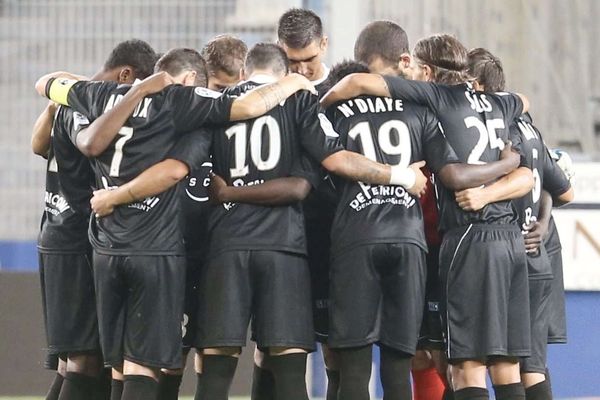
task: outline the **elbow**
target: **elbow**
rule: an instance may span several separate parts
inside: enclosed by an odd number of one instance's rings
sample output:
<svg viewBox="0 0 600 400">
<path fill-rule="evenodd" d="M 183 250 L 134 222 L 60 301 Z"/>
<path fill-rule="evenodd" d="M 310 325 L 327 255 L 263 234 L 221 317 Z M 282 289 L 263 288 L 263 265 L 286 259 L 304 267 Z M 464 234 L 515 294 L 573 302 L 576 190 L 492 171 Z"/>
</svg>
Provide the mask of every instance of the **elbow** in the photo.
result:
<svg viewBox="0 0 600 400">
<path fill-rule="evenodd" d="M 557 197 L 553 199 L 553 203 L 557 206 L 562 206 L 567 204 L 573 201 L 575 196 L 574 195 L 574 191 L 572 187 L 570 187 L 566 192 Z"/>
<path fill-rule="evenodd" d="M 45 76 L 38 79 L 35 84 L 35 89 L 40 96 L 45 97 L 46 97 L 46 87 L 48 80 Z"/>
<path fill-rule="evenodd" d="M 311 184 L 305 179 L 303 178 L 298 178 L 298 181 L 294 188 L 293 195 L 293 200 L 297 202 L 302 201 L 307 197 L 310 192 L 312 188 Z"/>
<path fill-rule="evenodd" d="M 43 157 L 45 159 L 47 159 L 48 155 L 48 148 L 36 142 L 32 142 L 32 152 L 36 155 Z"/>
<path fill-rule="evenodd" d="M 80 151 L 83 154 L 87 157 L 98 157 L 104 150 L 99 147 L 94 141 L 88 138 L 84 137 L 85 135 L 80 134 L 77 138 L 77 147 Z M 88 133 L 93 134 L 93 131 Z"/>
<path fill-rule="evenodd" d="M 321 165 L 329 172 L 336 175 L 342 175 L 343 167 L 344 163 L 340 162 L 341 158 L 348 152 L 345 150 L 334 153 L 323 160 L 322 159 Z"/>
<path fill-rule="evenodd" d="M 172 183 L 176 183 L 180 181 L 186 177 L 189 173 L 189 169 L 188 165 L 183 162 L 176 160 L 172 159 L 167 161 L 169 161 L 168 178 Z"/>
</svg>

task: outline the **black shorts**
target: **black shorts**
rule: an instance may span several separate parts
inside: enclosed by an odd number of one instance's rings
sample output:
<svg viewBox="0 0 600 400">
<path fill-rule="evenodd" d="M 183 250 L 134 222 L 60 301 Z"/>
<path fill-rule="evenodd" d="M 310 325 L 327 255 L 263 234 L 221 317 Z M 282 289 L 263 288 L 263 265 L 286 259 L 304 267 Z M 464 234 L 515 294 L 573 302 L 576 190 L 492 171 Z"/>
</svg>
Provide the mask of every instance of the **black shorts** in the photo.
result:
<svg viewBox="0 0 600 400">
<path fill-rule="evenodd" d="M 439 350 L 443 349 L 443 342 L 442 325 L 440 311 L 441 288 L 440 284 L 439 267 L 439 245 L 430 245 L 426 256 L 427 272 L 427 276 L 425 294 L 425 304 L 423 318 L 420 331 L 419 341 L 417 347 L 419 349 Z"/>
<path fill-rule="evenodd" d="M 529 288 L 531 324 L 531 356 L 522 358 L 520 364 L 521 372 L 545 374 L 547 357 L 548 313 L 548 308 L 550 296 L 552 288 L 552 279 L 543 279 L 529 280 Z"/>
<path fill-rule="evenodd" d="M 330 282 L 329 278 L 330 272 L 330 248 L 331 244 L 330 235 L 331 221 L 328 219 L 323 219 L 323 224 L 314 224 L 309 227 L 307 223 L 307 244 L 308 262 L 311 278 L 312 308 L 316 340 L 321 343 L 326 343 L 329 332 L 329 290 Z"/>
<path fill-rule="evenodd" d="M 333 348 L 355 347 L 377 342 L 392 348 L 411 354 L 415 353 L 423 312 L 426 275 L 425 252 L 416 245 L 403 243 L 393 244 L 370 244 L 358 246 L 334 257 L 331 269 L 331 297 L 329 346 Z"/>
<path fill-rule="evenodd" d="M 562 252 L 560 250 L 548 255 L 553 273 L 552 288 L 548 308 L 548 343 L 555 344 L 562 344 L 567 343 L 567 329 L 566 318 L 565 297 L 563 273 Z"/>
<path fill-rule="evenodd" d="M 302 255 L 278 251 L 246 250 L 232 250 L 218 254 L 208 260 L 202 274 L 199 298 L 196 348 L 233 347 L 245 346 L 248 327 L 251 318 L 253 325 L 253 337 L 260 349 L 272 347 L 301 348 L 309 350 L 315 349 L 314 334 L 310 298 L 310 275 L 306 260 Z"/>
<path fill-rule="evenodd" d="M 123 256 L 99 254 L 94 252 L 94 272 L 98 305 L 100 337 L 105 364 L 113 367 L 121 365 L 124 359 L 148 367 L 175 369 L 182 367 L 182 353 L 181 349 L 183 308 L 185 285 L 185 259 L 181 256 Z"/>
<path fill-rule="evenodd" d="M 530 355 L 530 328 L 527 265 L 523 236 L 516 225 L 492 225 L 474 224 L 449 231 L 444 236 L 440 252 L 440 274 L 442 285 L 442 318 L 448 359 L 485 359 L 489 356 L 510 356 L 517 357 Z"/>
<path fill-rule="evenodd" d="M 182 337 L 183 349 L 187 351 L 194 346 L 197 329 L 198 294 L 202 269 L 205 262 L 205 258 L 203 254 L 198 254 L 190 253 L 186 255 L 186 277 L 185 288 L 184 311 L 182 323 Z"/>
<path fill-rule="evenodd" d="M 93 272 L 90 254 L 65 254 L 39 253 L 39 265 L 44 317 L 48 347 L 49 352 L 53 354 L 79 352 L 99 351 L 100 347 L 99 342 L 98 323 L 94 290 Z"/>
</svg>

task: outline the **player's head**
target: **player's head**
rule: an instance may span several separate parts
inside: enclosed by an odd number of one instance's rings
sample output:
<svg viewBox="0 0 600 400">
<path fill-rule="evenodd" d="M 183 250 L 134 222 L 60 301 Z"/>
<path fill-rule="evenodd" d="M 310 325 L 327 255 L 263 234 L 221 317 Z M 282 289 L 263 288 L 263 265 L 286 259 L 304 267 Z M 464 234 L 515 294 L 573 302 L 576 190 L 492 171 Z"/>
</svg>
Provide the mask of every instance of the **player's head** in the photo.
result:
<svg viewBox="0 0 600 400">
<path fill-rule="evenodd" d="M 467 49 L 454 36 L 446 34 L 439 34 L 430 36 L 422 39 L 417 42 L 413 51 L 413 79 L 425 81 L 430 81 L 445 84 L 457 84 L 465 82 L 468 78 L 466 71 L 468 63 Z"/>
<path fill-rule="evenodd" d="M 206 44 L 202 51 L 202 56 L 206 61 L 208 66 L 209 76 L 208 87 L 213 90 L 220 91 L 228 87 L 236 85 L 242 78 L 242 70 L 248 49 L 246 45 L 242 40 L 230 35 L 218 35 Z"/>
<path fill-rule="evenodd" d="M 137 39 L 132 39 L 120 43 L 114 48 L 105 63 L 101 72 L 95 75 L 94 79 L 103 80 L 111 80 L 123 83 L 132 83 L 137 79 L 144 79 L 153 73 L 154 65 L 158 57 L 156 53 L 153 49 L 147 42 Z"/>
<path fill-rule="evenodd" d="M 471 77 L 475 79 L 474 85 L 477 90 L 492 92 L 504 91 L 505 87 L 505 77 L 501 60 L 484 48 L 474 48 L 469 51 L 468 56 L 468 72 Z"/>
<path fill-rule="evenodd" d="M 369 73 L 369 68 L 364 63 L 352 60 L 345 60 L 341 62 L 334 65 L 331 69 L 327 78 L 323 83 L 322 91 L 325 92 L 332 88 L 336 84 L 343 78 L 348 75 L 355 73 Z"/>
<path fill-rule="evenodd" d="M 155 69 L 156 72 L 163 71 L 169 73 L 174 79 L 176 83 L 186 86 L 197 86 L 206 87 L 208 83 L 208 75 L 206 62 L 196 50 L 188 48 L 173 48 L 166 53 L 156 62 Z"/>
<path fill-rule="evenodd" d="M 324 73 L 324 69 L 322 64 L 322 60 L 327 48 L 328 38 L 323 35 L 323 31 L 322 22 L 319 16 L 312 11 L 304 9 L 292 8 L 284 13 L 279 19 L 277 31 L 278 38 L 278 42 L 284 50 L 290 62 L 290 71 L 302 74 L 309 80 L 313 81 L 321 79 Z"/>
<path fill-rule="evenodd" d="M 368 24 L 360 33 L 355 43 L 354 52 L 354 56 L 356 60 L 367 65 L 372 73 L 389 74 L 405 76 L 409 74 L 410 70 L 410 54 L 408 38 L 406 32 L 398 25 L 390 21 L 375 21 Z"/>
<path fill-rule="evenodd" d="M 289 63 L 286 54 L 280 46 L 272 43 L 258 43 L 249 50 L 244 65 L 244 76 L 247 79 L 254 74 L 267 74 L 278 78 L 287 75 L 289 68 Z"/>
</svg>

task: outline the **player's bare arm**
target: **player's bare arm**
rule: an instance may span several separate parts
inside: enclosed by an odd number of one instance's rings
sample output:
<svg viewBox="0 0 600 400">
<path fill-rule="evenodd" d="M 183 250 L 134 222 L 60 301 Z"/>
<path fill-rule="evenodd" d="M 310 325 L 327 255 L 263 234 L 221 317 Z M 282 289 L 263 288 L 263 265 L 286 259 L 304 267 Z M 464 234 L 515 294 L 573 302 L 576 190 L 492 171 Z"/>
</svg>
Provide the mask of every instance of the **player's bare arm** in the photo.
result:
<svg viewBox="0 0 600 400">
<path fill-rule="evenodd" d="M 50 101 L 37 119 L 32 130 L 31 143 L 32 150 L 35 154 L 47 159 L 51 139 L 51 134 L 54 118 L 57 108 L 57 104 L 51 101 Z"/>
<path fill-rule="evenodd" d="M 528 168 L 524 167 L 520 167 L 489 186 L 466 189 L 456 193 L 456 201 L 461 208 L 466 211 L 478 211 L 490 203 L 518 198 L 523 196 L 530 192 L 534 185 L 534 181 L 532 171 Z"/>
<path fill-rule="evenodd" d="M 188 165 L 178 160 L 172 159 L 167 159 L 154 165 L 147 169 L 135 178 L 113 190 L 107 190 L 105 189 L 94 191 L 93 196 L 90 201 L 93 210 L 97 216 L 101 217 L 111 214 L 116 206 L 127 204 L 164 192 L 175 185 L 189 173 L 189 169 Z"/>
<path fill-rule="evenodd" d="M 458 191 L 487 184 L 494 181 L 499 178 L 508 174 L 517 168 L 520 162 L 520 156 L 517 152 L 512 150 L 512 145 L 509 141 L 501 152 L 499 160 L 490 163 L 479 165 L 460 163 L 447 164 L 436 174 L 447 189 Z"/>
<path fill-rule="evenodd" d="M 290 74 L 271 84 L 261 86 L 244 94 L 233 102 L 230 116 L 230 120 L 234 121 L 247 119 L 259 116 L 267 112 L 298 91 L 303 90 L 308 90 L 316 94 L 314 87 L 304 76 L 297 74 Z"/>
<path fill-rule="evenodd" d="M 299 177 L 287 177 L 270 180 L 258 185 L 247 185 L 236 187 L 230 186 L 218 175 L 211 176 L 211 183 L 209 187 L 209 192 L 211 200 L 218 203 L 231 202 L 253 204 L 267 206 L 274 206 L 287 205 L 304 200 L 311 190 L 311 185 L 306 179 Z"/>
<path fill-rule="evenodd" d="M 324 95 L 320 102 L 322 107 L 326 108 L 335 103 L 344 100 L 353 98 L 362 95 L 367 95 L 389 97 L 390 92 L 386 82 L 381 75 L 365 73 L 355 73 L 347 76 L 342 79 Z"/>
<path fill-rule="evenodd" d="M 427 179 L 420 169 L 425 165 L 425 161 L 421 161 L 413 164 L 406 168 L 401 166 L 391 166 L 378 163 L 371 160 L 357 153 L 345 150 L 334 153 L 322 161 L 323 167 L 335 174 L 351 180 L 360 181 L 368 183 L 386 185 L 390 184 L 403 186 L 412 194 L 419 197 L 425 190 Z"/>
<path fill-rule="evenodd" d="M 52 80 L 61 79 L 65 79 L 74 81 L 87 80 L 89 79 L 84 76 L 71 73 L 64 71 L 56 71 L 43 76 L 39 78 L 35 85 L 35 88 L 39 95 L 43 97 L 48 97 L 48 85 Z"/>
<path fill-rule="evenodd" d="M 539 247 L 545 238 L 548 232 L 550 218 L 553 204 L 552 197 L 547 191 L 542 190 L 540 198 L 540 206 L 537 221 L 533 221 L 530 225 L 526 227 L 526 232 L 524 237 L 526 252 L 531 253 L 537 252 Z"/>
</svg>

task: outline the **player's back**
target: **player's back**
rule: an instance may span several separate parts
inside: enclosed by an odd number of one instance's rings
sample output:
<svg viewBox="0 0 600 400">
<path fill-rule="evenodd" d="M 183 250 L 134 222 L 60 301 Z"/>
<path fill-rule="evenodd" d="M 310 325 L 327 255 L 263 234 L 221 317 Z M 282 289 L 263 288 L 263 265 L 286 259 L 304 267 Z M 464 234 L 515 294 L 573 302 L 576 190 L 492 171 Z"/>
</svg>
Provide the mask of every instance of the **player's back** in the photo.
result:
<svg viewBox="0 0 600 400">
<path fill-rule="evenodd" d="M 470 84 L 446 85 L 400 79 L 386 78 L 390 92 L 393 97 L 429 106 L 436 114 L 439 119 L 445 136 L 462 163 L 479 164 L 498 160 L 505 143 L 509 138 L 509 126 L 522 112 L 522 103 L 517 95 L 506 93 L 489 94 L 475 91 Z M 465 212 L 456 204 L 454 192 L 443 187 L 438 181 L 438 200 L 440 208 L 440 230 L 445 231 L 450 229 L 475 223 L 484 223 L 503 224 L 516 222 L 516 218 L 510 201 L 491 203 L 478 212 Z"/>
<path fill-rule="evenodd" d="M 434 163 L 449 157 L 445 140 L 439 131 L 437 118 L 428 108 L 390 98 L 364 96 L 339 103 L 327 109 L 344 147 L 348 150 L 362 154 L 375 161 L 391 165 L 401 165 L 407 167 L 414 162 L 427 159 Z M 379 243 L 402 242 L 412 243 L 426 249 L 422 210 L 417 199 L 400 186 L 386 185 L 373 185 L 341 179 L 336 182 L 341 193 L 332 229 L 333 252 L 363 243 Z M 431 156 L 435 152 L 439 152 L 438 157 Z"/>
<path fill-rule="evenodd" d="M 41 229 L 38 241 L 38 246 L 41 251 L 87 251 L 89 247 L 89 242 L 86 234 L 91 211 L 89 201 L 91 196 L 94 176 L 87 158 L 76 149 L 69 139 L 70 132 L 76 129 L 74 119 L 78 115 L 66 107 L 60 106 L 57 111 L 52 129 L 46 176 L 45 206 Z"/>
<path fill-rule="evenodd" d="M 221 94 L 204 89 L 171 85 L 161 92 L 143 98 L 107 149 L 93 160 L 98 187 L 109 189 L 126 183 L 151 166 L 165 159 L 182 134 L 199 125 L 199 121 L 219 122 L 228 120 L 232 100 L 224 98 L 220 103 L 206 100 L 219 98 Z M 129 253 L 133 250 L 140 254 L 183 254 L 183 242 L 178 221 L 178 207 L 177 186 L 160 194 L 116 208 L 112 215 L 98 219 L 92 226 L 91 240 L 98 251 L 112 254 Z M 93 120 L 116 105 L 132 86 L 120 85 L 113 82 L 81 82 L 74 85 L 69 94 L 69 104 Z"/>
<path fill-rule="evenodd" d="M 220 127 L 214 128 L 212 152 L 214 172 L 225 179 L 230 186 L 256 185 L 272 179 L 291 176 L 306 177 L 311 183 L 315 180 L 318 165 L 304 154 L 302 135 L 318 134 L 318 132 L 304 132 L 302 128 L 302 118 L 308 108 L 314 108 L 318 104 L 316 97 L 307 92 L 301 92 L 294 95 L 261 117 Z M 210 252 L 214 253 L 227 249 L 264 249 L 288 251 L 304 254 L 306 250 L 303 215 L 300 202 L 284 206 L 271 207 L 237 203 L 230 203 L 217 206 L 210 214 L 209 228 L 211 239 Z M 260 85 L 264 81 L 257 78 L 258 82 L 246 81 L 224 92 L 231 95 L 239 95 Z M 316 111 L 313 117 L 317 118 Z"/>
</svg>

